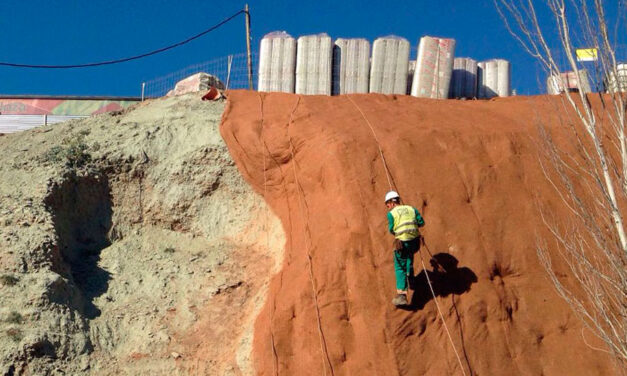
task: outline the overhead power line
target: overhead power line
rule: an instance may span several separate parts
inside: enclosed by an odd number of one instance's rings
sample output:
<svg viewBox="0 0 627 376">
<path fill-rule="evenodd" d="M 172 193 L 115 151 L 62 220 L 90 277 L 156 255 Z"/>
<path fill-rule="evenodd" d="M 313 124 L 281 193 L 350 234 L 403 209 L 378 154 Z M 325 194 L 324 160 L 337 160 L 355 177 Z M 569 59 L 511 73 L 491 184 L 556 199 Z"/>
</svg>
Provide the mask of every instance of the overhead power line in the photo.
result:
<svg viewBox="0 0 627 376">
<path fill-rule="evenodd" d="M 4 62 L 0 62 L 0 66 L 16 67 L 21 68 L 50 69 L 59 69 L 82 68 L 116 64 L 131 61 L 158 54 L 172 49 L 188 43 L 205 35 L 213 31 L 232 20 L 239 15 L 248 12 L 245 10 L 240 10 L 227 18 L 205 30 L 180 42 L 142 54 L 129 57 L 105 61 L 80 64 L 60 65 L 39 65 Z"/>
</svg>

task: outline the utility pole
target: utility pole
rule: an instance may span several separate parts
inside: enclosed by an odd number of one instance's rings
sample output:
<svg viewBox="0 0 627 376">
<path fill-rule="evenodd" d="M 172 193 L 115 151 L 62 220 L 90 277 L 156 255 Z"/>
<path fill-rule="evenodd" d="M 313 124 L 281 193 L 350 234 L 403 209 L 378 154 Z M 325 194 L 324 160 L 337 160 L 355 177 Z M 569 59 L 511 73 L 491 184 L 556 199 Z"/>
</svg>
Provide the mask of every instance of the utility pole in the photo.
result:
<svg viewBox="0 0 627 376">
<path fill-rule="evenodd" d="M 253 90 L 253 82 L 252 59 L 251 46 L 250 23 L 250 16 L 248 4 L 246 4 L 244 9 L 245 13 L 246 25 L 246 34 L 247 56 L 248 80 L 250 90 Z"/>
</svg>

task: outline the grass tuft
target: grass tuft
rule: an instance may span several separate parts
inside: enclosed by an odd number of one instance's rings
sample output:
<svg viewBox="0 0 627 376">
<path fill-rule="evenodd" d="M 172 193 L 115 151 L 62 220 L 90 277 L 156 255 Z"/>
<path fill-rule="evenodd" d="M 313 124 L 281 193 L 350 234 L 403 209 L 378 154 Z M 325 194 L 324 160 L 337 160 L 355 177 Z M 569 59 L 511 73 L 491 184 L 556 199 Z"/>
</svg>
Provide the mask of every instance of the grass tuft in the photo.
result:
<svg viewBox="0 0 627 376">
<path fill-rule="evenodd" d="M 13 312 L 10 312 L 6 320 L 5 321 L 9 323 L 16 324 L 22 324 L 24 320 L 23 316 L 19 313 L 15 311 L 11 311 Z"/>
</svg>

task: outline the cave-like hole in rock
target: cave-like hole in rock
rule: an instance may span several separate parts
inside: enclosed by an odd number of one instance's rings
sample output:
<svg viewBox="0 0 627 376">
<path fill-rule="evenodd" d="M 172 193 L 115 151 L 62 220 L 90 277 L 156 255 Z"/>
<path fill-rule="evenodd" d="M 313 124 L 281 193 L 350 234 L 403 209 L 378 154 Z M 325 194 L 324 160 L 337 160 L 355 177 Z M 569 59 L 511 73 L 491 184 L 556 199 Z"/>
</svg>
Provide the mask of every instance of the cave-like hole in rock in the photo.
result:
<svg viewBox="0 0 627 376">
<path fill-rule="evenodd" d="M 46 205 L 53 216 L 54 226 L 57 236 L 59 250 L 65 267 L 59 272 L 73 282 L 80 292 L 81 296 L 77 299 L 69 298 L 69 304 L 90 319 L 99 316 L 100 311 L 93 303 L 94 299 L 107 291 L 110 278 L 110 274 L 98 266 L 101 251 L 111 244 L 108 235 L 112 225 L 112 204 L 110 187 L 106 175 L 97 173 L 92 173 L 80 176 L 74 173 L 65 176 L 62 182 L 52 186 L 51 191 L 46 200 Z"/>
</svg>

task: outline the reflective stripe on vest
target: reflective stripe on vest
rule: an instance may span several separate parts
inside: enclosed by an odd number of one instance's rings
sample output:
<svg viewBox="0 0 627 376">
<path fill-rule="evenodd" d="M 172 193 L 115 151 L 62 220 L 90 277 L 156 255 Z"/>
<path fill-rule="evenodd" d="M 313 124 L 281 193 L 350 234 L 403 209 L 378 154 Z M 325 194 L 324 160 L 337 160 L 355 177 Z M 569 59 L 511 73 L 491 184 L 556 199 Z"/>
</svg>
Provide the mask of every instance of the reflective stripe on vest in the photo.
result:
<svg viewBox="0 0 627 376">
<path fill-rule="evenodd" d="M 416 220 L 416 215 L 413 207 L 408 205 L 398 205 L 390 211 L 394 220 L 394 225 L 393 230 L 397 239 L 404 241 L 408 241 L 414 239 L 419 236 L 418 224 Z"/>
</svg>

